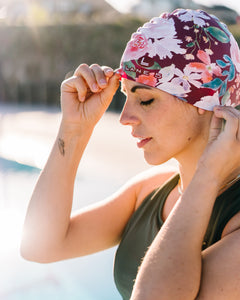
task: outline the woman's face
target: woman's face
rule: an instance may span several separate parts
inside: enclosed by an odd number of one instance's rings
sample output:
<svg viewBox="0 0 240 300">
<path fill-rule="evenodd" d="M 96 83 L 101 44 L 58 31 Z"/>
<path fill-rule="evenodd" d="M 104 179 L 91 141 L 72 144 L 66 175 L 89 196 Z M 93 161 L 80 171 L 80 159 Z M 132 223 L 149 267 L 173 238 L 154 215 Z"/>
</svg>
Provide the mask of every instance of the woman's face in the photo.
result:
<svg viewBox="0 0 240 300">
<path fill-rule="evenodd" d="M 122 90 L 126 95 L 127 99 L 120 118 L 120 122 L 124 125 L 131 125 L 133 137 L 139 139 L 137 143 L 138 147 L 143 149 L 145 158 L 148 163 L 155 165 L 163 163 L 173 157 L 180 160 L 187 156 L 193 156 L 204 149 L 207 141 L 206 131 L 208 133 L 209 122 L 206 122 L 205 114 L 200 114 L 197 108 L 180 100 L 169 94 L 160 90 L 125 79 L 122 79 Z"/>
</svg>

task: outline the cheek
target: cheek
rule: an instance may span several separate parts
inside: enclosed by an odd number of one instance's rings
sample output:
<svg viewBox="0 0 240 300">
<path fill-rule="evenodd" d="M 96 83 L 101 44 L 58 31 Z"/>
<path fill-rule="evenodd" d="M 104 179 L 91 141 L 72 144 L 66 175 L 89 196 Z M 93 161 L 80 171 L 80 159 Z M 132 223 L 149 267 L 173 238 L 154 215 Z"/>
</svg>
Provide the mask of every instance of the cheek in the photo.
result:
<svg viewBox="0 0 240 300">
<path fill-rule="evenodd" d="M 198 133 L 191 122 L 186 122 L 186 120 L 182 120 L 174 118 L 168 122 L 166 122 L 164 126 L 160 127 L 158 127 L 157 140 L 158 143 L 161 148 L 165 148 L 165 150 L 172 154 L 176 151 L 180 151 L 183 148 L 191 144 L 195 137 Z"/>
<path fill-rule="evenodd" d="M 199 135 L 202 129 L 202 127 L 196 116 L 195 111 L 187 110 L 184 106 L 183 108 L 183 103 L 176 103 L 174 98 L 173 105 L 165 107 L 161 104 L 161 110 L 159 109 L 157 114 L 147 116 L 149 124 L 151 124 L 154 131 L 157 142 L 164 146 L 163 144 L 169 147 L 178 148 L 191 143 L 195 139 L 196 135 Z M 155 120 L 155 122 L 152 121 Z"/>
</svg>

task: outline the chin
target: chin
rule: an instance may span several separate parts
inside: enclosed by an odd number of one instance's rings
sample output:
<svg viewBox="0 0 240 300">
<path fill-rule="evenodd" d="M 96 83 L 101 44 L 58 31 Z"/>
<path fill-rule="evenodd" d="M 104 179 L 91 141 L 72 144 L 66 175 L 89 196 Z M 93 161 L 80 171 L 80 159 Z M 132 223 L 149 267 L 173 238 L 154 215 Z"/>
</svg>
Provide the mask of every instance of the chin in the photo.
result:
<svg viewBox="0 0 240 300">
<path fill-rule="evenodd" d="M 158 154 L 159 155 L 155 155 L 152 153 L 144 152 L 144 158 L 146 162 L 150 165 L 151 165 L 155 166 L 160 165 L 166 162 L 170 159 L 173 158 L 168 156 L 164 157 Z"/>
</svg>

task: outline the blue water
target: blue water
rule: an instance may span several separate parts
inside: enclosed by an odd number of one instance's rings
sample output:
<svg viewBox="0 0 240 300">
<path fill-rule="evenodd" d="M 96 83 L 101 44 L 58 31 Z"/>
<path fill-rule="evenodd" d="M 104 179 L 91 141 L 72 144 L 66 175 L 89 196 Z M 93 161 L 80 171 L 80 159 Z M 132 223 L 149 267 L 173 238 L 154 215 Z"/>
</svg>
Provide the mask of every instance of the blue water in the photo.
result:
<svg viewBox="0 0 240 300">
<path fill-rule="evenodd" d="M 19 250 L 22 226 L 30 198 L 40 172 L 46 161 L 56 136 L 61 116 L 59 111 L 51 111 L 47 108 L 34 109 L 30 107 L 19 107 L 0 104 L 0 239 L 1 243 L 0 250 L 0 300 L 51 300 L 79 299 L 84 300 L 121 300 L 113 281 L 113 262 L 116 249 L 111 249 L 90 256 L 44 265 L 25 261 L 20 257 Z M 74 210 L 101 200 L 112 194 L 130 178 L 149 167 L 144 161 L 142 153 L 136 146 L 136 141 L 132 138 L 129 127 L 119 125 L 119 115 L 106 113 L 96 127 L 82 159 L 76 178 L 73 205 Z"/>
<path fill-rule="evenodd" d="M 29 199 L 36 181 L 39 175 L 40 170 L 36 168 L 17 163 L 6 159 L 0 158 L 0 238 L 1 242 L 0 253 L 0 300 L 36 300 L 40 299 L 51 300 L 79 299 L 84 300 L 117 300 L 121 299 L 115 287 L 113 280 L 113 264 L 115 249 L 111 249 L 86 257 L 78 258 L 50 264 L 39 264 L 26 261 L 20 257 L 19 250 L 19 246 L 21 234 L 21 230 Z M 85 202 L 89 202 L 96 192 L 89 188 L 94 185 L 96 188 L 97 176 L 87 180 L 80 174 L 77 179 L 76 185 L 81 187 L 81 193 L 87 195 Z M 106 192 L 102 187 L 103 182 L 98 182 L 100 197 L 116 189 L 117 183 L 108 182 L 104 179 L 107 186 L 112 185 Z M 76 200 L 74 205 L 76 209 L 80 206 L 79 202 Z M 75 194 L 75 198 L 78 199 L 79 194 L 78 189 Z"/>
</svg>

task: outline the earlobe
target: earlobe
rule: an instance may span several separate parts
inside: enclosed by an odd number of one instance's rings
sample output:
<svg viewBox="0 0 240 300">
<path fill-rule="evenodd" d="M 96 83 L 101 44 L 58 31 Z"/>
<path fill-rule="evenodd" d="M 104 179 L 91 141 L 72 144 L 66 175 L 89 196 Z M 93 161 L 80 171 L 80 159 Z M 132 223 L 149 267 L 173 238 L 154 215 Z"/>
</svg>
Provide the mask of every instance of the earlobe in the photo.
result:
<svg viewBox="0 0 240 300">
<path fill-rule="evenodd" d="M 198 108 L 198 113 L 201 115 L 205 114 L 205 110 L 201 108 Z"/>
</svg>

